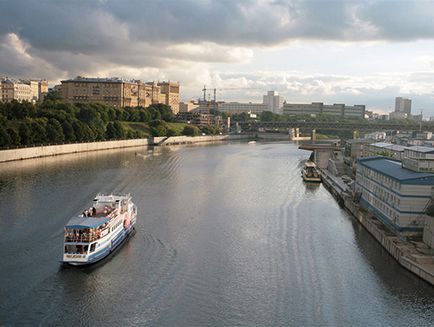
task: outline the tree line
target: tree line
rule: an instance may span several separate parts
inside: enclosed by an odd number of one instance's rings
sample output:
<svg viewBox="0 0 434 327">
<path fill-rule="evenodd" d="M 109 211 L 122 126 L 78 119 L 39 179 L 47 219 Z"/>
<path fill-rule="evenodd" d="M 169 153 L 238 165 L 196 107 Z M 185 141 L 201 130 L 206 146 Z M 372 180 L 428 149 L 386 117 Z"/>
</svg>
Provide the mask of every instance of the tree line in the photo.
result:
<svg viewBox="0 0 434 327">
<path fill-rule="evenodd" d="M 0 147 L 11 147 L 28 146 L 42 144 L 57 144 L 65 142 L 82 142 L 143 137 L 143 133 L 137 130 L 126 129 L 120 121 L 148 123 L 152 135 L 166 135 L 169 129 L 165 124 L 173 119 L 173 113 L 169 105 L 159 104 L 152 105 L 146 108 L 141 107 L 131 108 L 117 108 L 98 103 L 74 104 L 48 97 L 43 103 L 39 104 L 13 101 L 9 103 L 0 103 Z"/>
</svg>

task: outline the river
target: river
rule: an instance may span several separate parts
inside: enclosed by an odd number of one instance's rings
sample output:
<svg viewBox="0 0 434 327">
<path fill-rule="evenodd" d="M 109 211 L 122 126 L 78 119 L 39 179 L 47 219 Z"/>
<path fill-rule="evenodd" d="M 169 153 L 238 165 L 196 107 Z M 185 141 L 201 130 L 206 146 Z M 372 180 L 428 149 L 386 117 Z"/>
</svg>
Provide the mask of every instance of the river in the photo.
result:
<svg viewBox="0 0 434 327">
<path fill-rule="evenodd" d="M 150 151 L 141 148 L 59 156 L 2 164 L 0 172 L 0 326 L 34 325 L 67 326 L 289 326 L 428 326 L 434 323 L 434 289 L 398 265 L 352 217 L 339 206 L 323 186 L 306 186 L 300 178 L 301 163 L 311 154 L 290 143 L 228 143 L 207 146 L 184 146 L 161 148 Z M 82 212 L 98 192 L 131 192 L 139 214 L 135 233 L 115 255 L 102 262 L 88 268 L 64 268 L 58 263 L 62 255 L 63 227 L 70 217 Z"/>
</svg>

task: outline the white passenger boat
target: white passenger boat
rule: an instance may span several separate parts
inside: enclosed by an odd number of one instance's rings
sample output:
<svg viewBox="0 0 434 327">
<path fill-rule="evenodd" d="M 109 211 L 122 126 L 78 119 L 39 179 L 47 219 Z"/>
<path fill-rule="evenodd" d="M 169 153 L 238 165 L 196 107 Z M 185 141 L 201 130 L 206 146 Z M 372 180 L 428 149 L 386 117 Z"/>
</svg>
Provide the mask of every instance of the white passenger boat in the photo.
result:
<svg viewBox="0 0 434 327">
<path fill-rule="evenodd" d="M 319 183 L 321 182 L 321 178 L 320 173 L 316 166 L 314 162 L 310 161 L 306 161 L 303 169 L 302 170 L 302 177 L 305 182 L 312 182 Z"/>
<path fill-rule="evenodd" d="M 84 265 L 94 263 L 106 257 L 128 237 L 132 232 L 136 223 L 137 209 L 133 202 L 129 194 L 98 194 L 93 201 L 93 206 L 85 211 L 79 216 L 71 218 L 64 229 L 64 246 L 63 263 L 74 265 Z"/>
</svg>

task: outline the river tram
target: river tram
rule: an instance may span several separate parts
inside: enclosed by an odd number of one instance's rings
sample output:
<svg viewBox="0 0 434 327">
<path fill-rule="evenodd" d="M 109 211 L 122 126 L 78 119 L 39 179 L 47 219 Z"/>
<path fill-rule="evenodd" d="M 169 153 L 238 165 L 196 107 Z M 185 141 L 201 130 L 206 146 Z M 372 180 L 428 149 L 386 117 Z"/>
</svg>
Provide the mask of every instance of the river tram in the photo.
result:
<svg viewBox="0 0 434 327">
<path fill-rule="evenodd" d="M 137 214 L 137 208 L 132 201 L 130 194 L 98 194 L 93 201 L 93 206 L 85 211 L 79 216 L 71 218 L 64 228 L 64 244 L 63 263 L 73 265 L 86 265 L 94 263 L 104 258 L 114 251 L 134 230 Z"/>
<path fill-rule="evenodd" d="M 320 183 L 321 181 L 321 176 L 319 171 L 317 168 L 315 163 L 311 161 L 306 161 L 302 170 L 302 177 L 305 182 L 316 183 Z"/>
</svg>

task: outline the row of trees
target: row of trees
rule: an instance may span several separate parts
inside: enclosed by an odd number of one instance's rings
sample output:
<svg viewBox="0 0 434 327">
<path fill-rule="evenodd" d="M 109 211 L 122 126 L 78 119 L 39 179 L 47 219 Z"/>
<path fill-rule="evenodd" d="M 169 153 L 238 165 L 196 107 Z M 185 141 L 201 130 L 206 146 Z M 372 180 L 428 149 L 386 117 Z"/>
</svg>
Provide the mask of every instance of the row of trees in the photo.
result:
<svg viewBox="0 0 434 327">
<path fill-rule="evenodd" d="M 0 103 L 0 147 L 21 146 L 68 142 L 80 142 L 143 137 L 143 132 L 132 130 L 126 130 L 121 121 L 134 122 L 140 122 L 157 125 L 161 122 L 172 121 L 173 115 L 170 107 L 162 104 L 152 105 L 146 108 L 116 108 L 97 103 L 85 104 L 73 104 L 50 98 L 41 104 L 21 103 L 15 101 L 8 103 Z"/>
</svg>

